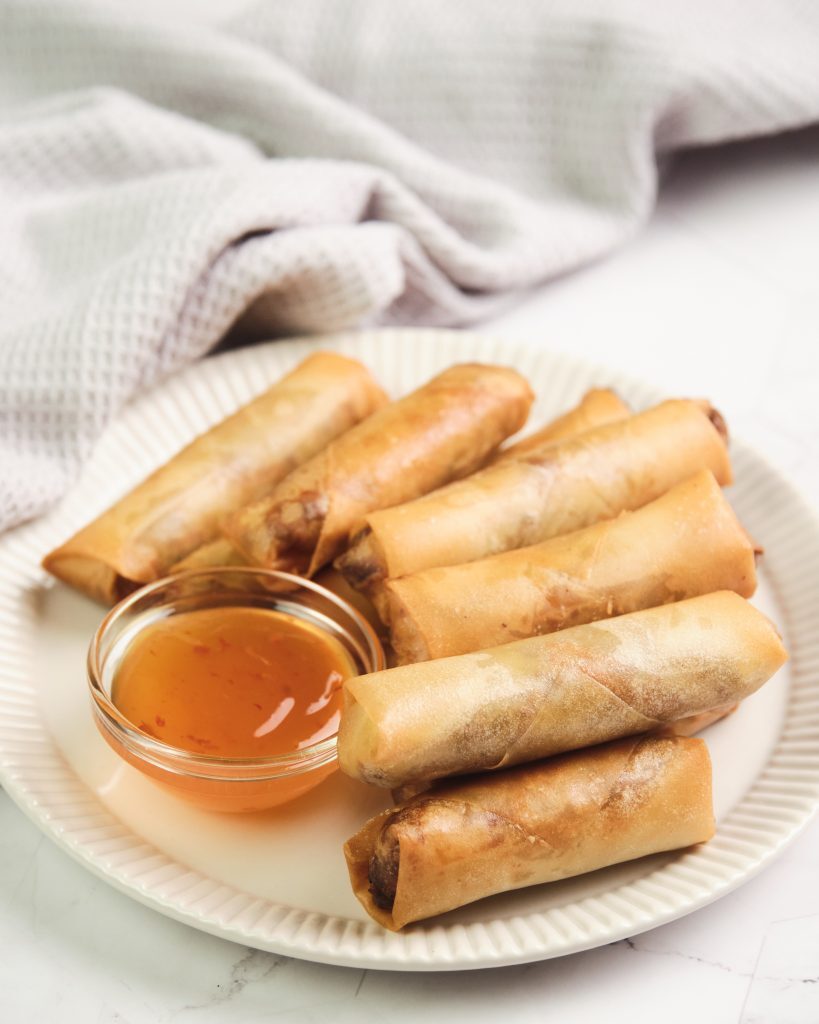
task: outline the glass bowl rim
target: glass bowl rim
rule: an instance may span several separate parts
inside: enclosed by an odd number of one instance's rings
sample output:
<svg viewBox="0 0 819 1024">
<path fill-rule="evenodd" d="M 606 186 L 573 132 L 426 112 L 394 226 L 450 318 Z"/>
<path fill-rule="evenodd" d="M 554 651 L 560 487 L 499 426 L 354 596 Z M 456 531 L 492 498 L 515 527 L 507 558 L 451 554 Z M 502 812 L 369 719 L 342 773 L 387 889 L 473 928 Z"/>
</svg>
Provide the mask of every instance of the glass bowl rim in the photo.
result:
<svg viewBox="0 0 819 1024">
<path fill-rule="evenodd" d="M 282 754 L 253 757 L 226 757 L 201 754 L 168 744 L 139 730 L 119 710 L 107 694 L 102 683 L 101 646 L 110 629 L 139 601 L 179 581 L 197 577 L 228 576 L 264 577 L 291 584 L 319 595 L 348 615 L 362 634 L 366 651 L 372 663 L 371 673 L 386 668 L 386 659 L 382 644 L 372 626 L 358 609 L 343 598 L 310 579 L 278 570 L 249 566 L 216 566 L 190 569 L 170 574 L 138 588 L 108 610 L 91 638 L 86 659 L 87 680 L 95 714 L 104 728 L 110 733 L 133 755 L 166 770 L 181 774 L 198 776 L 212 781 L 257 782 L 302 774 L 330 763 L 337 755 L 337 733 L 305 748 Z M 239 772 L 244 768 L 252 773 L 244 777 L 240 774 L 217 775 L 219 768 Z M 346 634 L 350 631 L 340 623 L 336 623 Z M 259 593 L 263 596 L 271 593 L 260 588 Z M 270 774 L 257 774 L 264 769 L 270 769 Z"/>
</svg>

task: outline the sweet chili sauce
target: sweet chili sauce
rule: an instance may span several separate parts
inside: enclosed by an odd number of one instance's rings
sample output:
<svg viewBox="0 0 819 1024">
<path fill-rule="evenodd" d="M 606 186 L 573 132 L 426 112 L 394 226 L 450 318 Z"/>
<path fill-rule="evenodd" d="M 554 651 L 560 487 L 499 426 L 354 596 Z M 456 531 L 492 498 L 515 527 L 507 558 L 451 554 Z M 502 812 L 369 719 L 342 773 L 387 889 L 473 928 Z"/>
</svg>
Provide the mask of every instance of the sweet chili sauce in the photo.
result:
<svg viewBox="0 0 819 1024">
<path fill-rule="evenodd" d="M 170 745 L 194 753 L 218 757 L 262 757 L 292 753 L 336 734 L 340 713 L 342 680 L 354 674 L 353 662 L 340 642 L 310 623 L 279 611 L 231 606 L 181 613 L 156 621 L 142 630 L 124 652 L 113 681 L 112 701 L 121 712 L 139 730 Z"/>
</svg>

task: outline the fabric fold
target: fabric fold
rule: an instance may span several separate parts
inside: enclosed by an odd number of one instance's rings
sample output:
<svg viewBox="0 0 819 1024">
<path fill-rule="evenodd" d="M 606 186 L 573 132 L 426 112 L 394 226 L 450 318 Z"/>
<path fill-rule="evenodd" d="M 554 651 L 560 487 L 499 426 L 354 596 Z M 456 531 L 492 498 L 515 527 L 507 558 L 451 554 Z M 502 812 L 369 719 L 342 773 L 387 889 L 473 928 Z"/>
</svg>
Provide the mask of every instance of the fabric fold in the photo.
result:
<svg viewBox="0 0 819 1024">
<path fill-rule="evenodd" d="M 375 324 L 462 325 L 495 313 L 522 291 L 599 257 L 631 237 L 650 214 L 658 187 L 657 165 L 681 149 L 800 127 L 819 117 L 819 10 L 806 2 L 686 4 L 522 2 L 507 8 L 485 2 L 444 8 L 430 0 L 397 7 L 364 0 L 336 6 L 323 0 L 266 0 L 225 26 L 203 26 L 100 0 L 7 0 L 0 15 L 0 305 L 0 530 L 44 511 L 65 490 L 102 430 L 127 400 L 213 348 L 229 330 L 237 340 Z"/>
</svg>

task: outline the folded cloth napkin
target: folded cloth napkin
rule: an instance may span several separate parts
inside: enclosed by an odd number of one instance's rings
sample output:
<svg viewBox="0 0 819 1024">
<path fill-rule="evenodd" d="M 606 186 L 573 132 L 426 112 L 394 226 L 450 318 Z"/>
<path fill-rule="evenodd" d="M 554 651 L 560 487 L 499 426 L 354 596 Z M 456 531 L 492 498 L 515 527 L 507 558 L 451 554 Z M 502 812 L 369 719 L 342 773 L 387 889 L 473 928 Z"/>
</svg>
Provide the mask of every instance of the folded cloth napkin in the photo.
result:
<svg viewBox="0 0 819 1024">
<path fill-rule="evenodd" d="M 146 16 L 129 4 L 4 0 L 0 19 L 0 530 L 40 513 L 65 490 L 102 427 L 129 397 L 212 348 L 232 328 L 240 338 L 369 324 L 464 324 L 488 315 L 521 290 L 603 254 L 632 234 L 652 211 L 660 160 L 682 148 L 801 126 L 819 118 L 819 7 L 810 0 L 716 0 L 707 4 L 621 0 L 442 4 L 434 0 L 397 5 L 374 0 L 264 0 L 223 28 L 199 27 Z"/>
</svg>

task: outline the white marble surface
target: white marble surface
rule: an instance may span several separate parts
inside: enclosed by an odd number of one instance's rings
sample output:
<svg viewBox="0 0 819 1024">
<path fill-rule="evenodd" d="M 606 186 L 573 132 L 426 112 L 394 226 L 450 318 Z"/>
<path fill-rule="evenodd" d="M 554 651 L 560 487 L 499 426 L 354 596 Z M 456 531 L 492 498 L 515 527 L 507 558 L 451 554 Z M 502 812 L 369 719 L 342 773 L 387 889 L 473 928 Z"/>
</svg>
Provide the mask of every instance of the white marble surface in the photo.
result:
<svg viewBox="0 0 819 1024">
<path fill-rule="evenodd" d="M 331 968 L 257 952 L 187 929 L 144 908 L 106 886 L 51 845 L 0 791 L 0 1020 L 5 1024 L 117 1022 L 131 1024 L 239 1022 L 414 1021 L 426 1011 L 433 1020 L 481 1022 L 578 1021 L 797 1024 L 819 1023 L 819 820 L 815 820 L 777 862 L 739 890 L 692 916 L 629 940 L 559 960 L 478 972 L 426 975 Z M 724 412 L 734 432 L 764 452 L 815 506 L 819 507 L 819 288 L 819 131 L 687 156 L 669 174 L 656 216 L 639 239 L 609 260 L 551 285 L 486 327 L 494 333 L 575 354 L 645 378 L 672 393 L 709 395 Z"/>
</svg>

